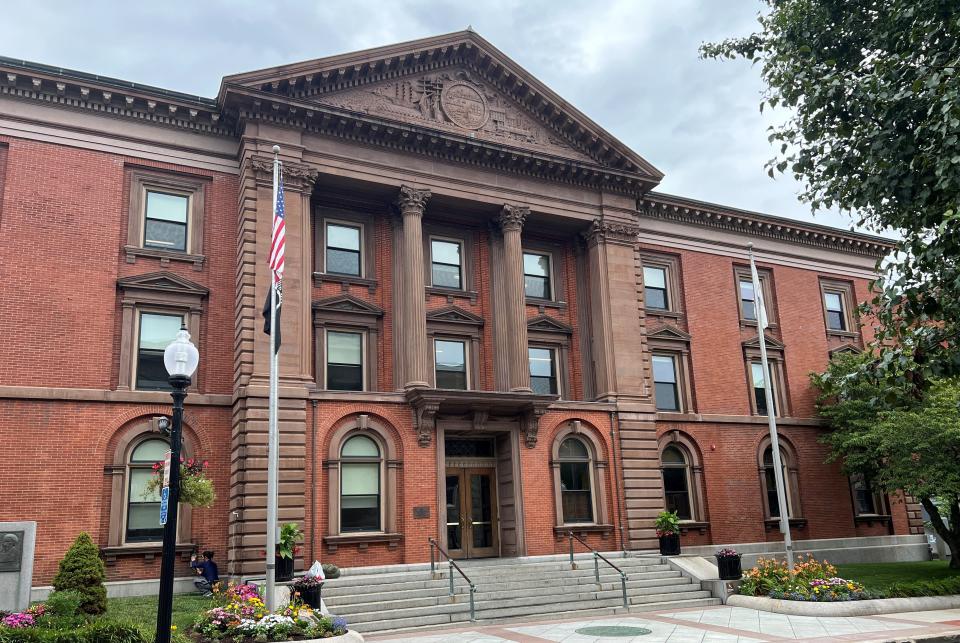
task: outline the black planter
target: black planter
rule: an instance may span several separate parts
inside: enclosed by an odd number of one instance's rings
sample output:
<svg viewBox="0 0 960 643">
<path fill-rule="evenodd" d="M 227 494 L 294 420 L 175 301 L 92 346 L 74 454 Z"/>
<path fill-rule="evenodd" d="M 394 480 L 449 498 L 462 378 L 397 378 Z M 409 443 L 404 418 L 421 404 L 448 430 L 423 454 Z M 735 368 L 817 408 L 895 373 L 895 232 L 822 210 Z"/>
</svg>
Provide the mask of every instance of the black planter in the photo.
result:
<svg viewBox="0 0 960 643">
<path fill-rule="evenodd" d="M 717 556 L 717 561 L 720 580 L 740 580 L 742 576 L 741 560 L 741 556 L 735 556 L 721 557 Z"/>
<path fill-rule="evenodd" d="M 275 581 L 287 581 L 292 580 L 294 571 L 294 559 L 276 556 Z"/>
<path fill-rule="evenodd" d="M 673 534 L 659 536 L 659 549 L 661 555 L 679 555 L 681 551 L 680 540 L 680 535 L 675 533 Z"/>
<path fill-rule="evenodd" d="M 319 610 L 321 607 L 321 597 L 322 583 L 320 585 L 306 589 L 296 590 L 299 592 L 301 600 L 312 608 Z"/>
</svg>

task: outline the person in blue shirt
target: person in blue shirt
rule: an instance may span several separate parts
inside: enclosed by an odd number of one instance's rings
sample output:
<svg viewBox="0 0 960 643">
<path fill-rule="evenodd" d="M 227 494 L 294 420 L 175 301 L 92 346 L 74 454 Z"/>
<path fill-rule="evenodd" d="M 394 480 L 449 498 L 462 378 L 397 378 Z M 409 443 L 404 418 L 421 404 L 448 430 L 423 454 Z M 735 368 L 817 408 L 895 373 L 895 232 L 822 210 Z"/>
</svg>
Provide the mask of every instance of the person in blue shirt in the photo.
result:
<svg viewBox="0 0 960 643">
<path fill-rule="evenodd" d="M 191 557 L 191 568 L 196 569 L 199 577 L 194 580 L 195 587 L 206 596 L 211 596 L 214 584 L 219 581 L 218 568 L 216 564 L 213 560 L 214 555 L 213 551 L 208 550 L 203 552 L 203 560 L 198 561 L 195 553 Z"/>
</svg>

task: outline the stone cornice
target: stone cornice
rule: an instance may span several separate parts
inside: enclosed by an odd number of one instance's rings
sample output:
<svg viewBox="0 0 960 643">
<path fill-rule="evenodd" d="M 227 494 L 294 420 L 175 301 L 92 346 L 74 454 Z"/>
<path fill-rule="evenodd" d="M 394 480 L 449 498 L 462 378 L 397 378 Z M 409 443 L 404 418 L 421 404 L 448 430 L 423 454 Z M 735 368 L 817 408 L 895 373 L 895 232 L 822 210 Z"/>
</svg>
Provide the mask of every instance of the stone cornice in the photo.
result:
<svg viewBox="0 0 960 643">
<path fill-rule="evenodd" d="M 791 243 L 813 246 L 857 254 L 880 257 L 886 255 L 892 250 L 895 242 L 879 237 L 794 221 L 786 218 L 740 210 L 669 195 L 649 193 L 638 204 L 638 212 L 641 218 L 647 217 L 725 230 L 747 235 L 767 237 Z"/>
<path fill-rule="evenodd" d="M 175 127 L 205 134 L 234 137 L 233 129 L 223 122 L 219 104 L 214 100 L 134 83 L 0 56 L 0 94 L 23 100 L 39 102 L 48 105 L 94 112 L 104 115 L 130 119 L 165 126 Z"/>
</svg>

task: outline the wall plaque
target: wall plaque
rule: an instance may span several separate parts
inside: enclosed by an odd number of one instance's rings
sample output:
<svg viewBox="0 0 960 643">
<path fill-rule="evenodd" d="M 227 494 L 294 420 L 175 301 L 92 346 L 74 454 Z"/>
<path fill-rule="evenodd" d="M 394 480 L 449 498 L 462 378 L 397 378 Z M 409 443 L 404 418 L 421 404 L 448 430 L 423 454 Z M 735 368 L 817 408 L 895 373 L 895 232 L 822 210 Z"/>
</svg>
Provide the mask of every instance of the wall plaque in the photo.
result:
<svg viewBox="0 0 960 643">
<path fill-rule="evenodd" d="M 23 531 L 8 531 L 4 532 L 0 532 L 0 572 L 15 572 L 20 570 L 21 566 L 23 543 Z"/>
<path fill-rule="evenodd" d="M 415 506 L 413 509 L 413 519 L 428 519 L 430 516 L 430 506 Z"/>
</svg>

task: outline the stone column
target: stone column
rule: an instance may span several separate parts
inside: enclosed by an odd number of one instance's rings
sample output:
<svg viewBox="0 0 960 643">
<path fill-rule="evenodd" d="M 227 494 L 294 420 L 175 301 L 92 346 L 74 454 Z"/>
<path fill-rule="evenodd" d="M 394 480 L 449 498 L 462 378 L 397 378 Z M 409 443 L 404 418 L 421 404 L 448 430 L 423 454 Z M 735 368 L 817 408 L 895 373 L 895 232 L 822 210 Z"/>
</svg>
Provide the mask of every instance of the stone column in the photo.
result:
<svg viewBox="0 0 960 643">
<path fill-rule="evenodd" d="M 429 386 L 429 380 L 425 306 L 424 261 L 422 239 L 422 218 L 426 204 L 432 193 L 428 190 L 420 190 L 404 185 L 400 189 L 397 204 L 402 217 L 403 239 L 403 271 L 394 279 L 402 279 L 400 307 L 403 333 L 401 354 L 404 365 L 405 380 L 404 389 Z"/>
<path fill-rule="evenodd" d="M 504 351 L 509 361 L 509 391 L 531 392 L 528 360 L 526 304 L 524 284 L 521 232 L 525 220 L 529 213 L 529 207 L 508 204 L 503 207 L 498 220 L 503 236 L 504 312 L 503 319 L 505 330 L 503 336 L 507 344 L 495 347 L 499 351 Z"/>
</svg>

